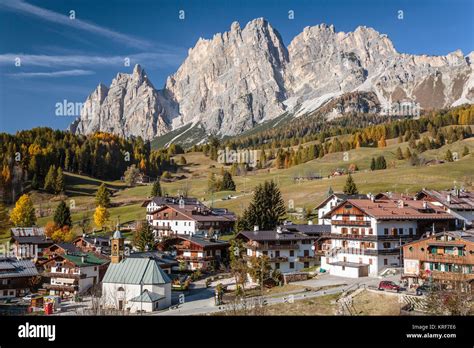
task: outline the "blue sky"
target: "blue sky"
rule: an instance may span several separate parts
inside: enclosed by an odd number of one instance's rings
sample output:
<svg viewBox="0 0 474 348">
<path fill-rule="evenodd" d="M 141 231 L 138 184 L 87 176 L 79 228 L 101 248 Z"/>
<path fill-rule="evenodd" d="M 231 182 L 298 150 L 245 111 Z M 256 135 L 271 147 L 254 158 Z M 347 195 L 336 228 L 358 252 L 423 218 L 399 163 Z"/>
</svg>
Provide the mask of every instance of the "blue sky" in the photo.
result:
<svg viewBox="0 0 474 348">
<path fill-rule="evenodd" d="M 469 0 L 386 0 L 361 0 L 357 1 L 341 0 L 185 0 L 91 1 L 87 0 L 55 1 L 24 1 L 2 0 L 0 4 L 0 131 L 13 132 L 38 126 L 65 129 L 75 117 L 54 115 L 57 102 L 83 102 L 100 81 L 108 85 L 118 72 L 131 72 L 135 63 L 141 64 L 156 87 L 161 89 L 167 77 L 177 69 L 186 56 L 187 51 L 200 37 L 209 38 L 216 33 L 228 30 L 233 21 L 240 21 L 242 28 L 248 21 L 263 16 L 280 32 L 286 45 L 307 26 L 323 23 L 334 24 L 337 31 L 351 31 L 360 25 L 370 26 L 389 36 L 397 50 L 404 53 L 440 55 L 460 49 L 466 54 L 474 50 L 474 2 Z M 404 10 L 404 20 L 397 19 L 398 10 Z M 125 57 L 131 58 L 131 67 L 124 66 Z M 289 10 L 294 10 L 294 20 L 287 19 Z M 179 18 L 179 10 L 185 10 L 185 20 Z M 21 66 L 15 66 L 15 57 L 21 57 Z M 70 10 L 75 11 L 75 19 L 69 19 Z"/>
</svg>

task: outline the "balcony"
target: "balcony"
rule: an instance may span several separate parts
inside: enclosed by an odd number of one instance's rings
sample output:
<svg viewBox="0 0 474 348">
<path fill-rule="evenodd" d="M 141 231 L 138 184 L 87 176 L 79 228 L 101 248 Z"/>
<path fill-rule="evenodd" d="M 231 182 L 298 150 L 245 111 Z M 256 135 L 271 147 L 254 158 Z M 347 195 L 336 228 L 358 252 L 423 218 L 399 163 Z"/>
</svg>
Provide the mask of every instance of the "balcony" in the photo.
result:
<svg viewBox="0 0 474 348">
<path fill-rule="evenodd" d="M 74 292 L 78 290 L 78 285 L 62 285 L 45 283 L 43 284 L 43 288 L 50 290 L 59 291 L 65 291 Z"/>
<path fill-rule="evenodd" d="M 77 279 L 82 279 L 86 278 L 86 275 L 84 274 L 75 273 L 71 272 L 46 272 L 42 274 L 44 277 L 53 278 L 58 278 Z"/>
<path fill-rule="evenodd" d="M 445 253 L 441 254 L 433 253 L 428 253 L 427 256 L 427 260 L 430 261 L 443 262 L 443 261 L 451 263 L 460 263 L 458 264 L 469 263 L 466 261 L 468 261 L 465 255 L 461 255 L 447 254 Z"/>
<path fill-rule="evenodd" d="M 176 259 L 178 261 L 187 261 L 196 262 L 209 261 L 215 259 L 215 257 L 211 256 L 177 256 Z"/>
<path fill-rule="evenodd" d="M 319 261 L 319 257 L 317 256 L 300 256 L 296 258 L 296 262 L 304 263 L 305 262 L 312 262 Z"/>
<path fill-rule="evenodd" d="M 333 239 L 341 239 L 358 240 L 375 241 L 377 240 L 377 236 L 375 235 L 371 235 L 363 234 L 365 235 L 359 234 L 345 234 L 331 233 L 330 236 Z"/>
<path fill-rule="evenodd" d="M 354 226 L 369 227 L 371 226 L 371 222 L 370 221 L 354 220 L 331 220 L 331 225 L 340 226 Z"/>
<path fill-rule="evenodd" d="M 434 271 L 434 270 L 429 272 L 421 272 L 420 274 L 421 278 L 428 279 L 429 279 L 431 275 L 433 279 L 451 281 L 467 281 L 474 280 L 474 273 L 463 273 L 459 271 L 457 272 L 452 272 Z"/>
<path fill-rule="evenodd" d="M 296 244 L 278 244 L 280 245 L 274 244 L 262 244 L 254 245 L 246 243 L 244 246 L 245 247 L 252 250 L 298 250 L 300 245 Z"/>
<path fill-rule="evenodd" d="M 280 257 L 271 257 L 269 258 L 269 262 L 288 262 L 288 257 L 278 256 Z"/>
<path fill-rule="evenodd" d="M 340 248 L 337 253 L 340 254 L 347 254 L 362 255 L 375 256 L 382 255 L 397 254 L 401 253 L 399 248 L 381 249 L 372 249 L 352 248 Z"/>
</svg>

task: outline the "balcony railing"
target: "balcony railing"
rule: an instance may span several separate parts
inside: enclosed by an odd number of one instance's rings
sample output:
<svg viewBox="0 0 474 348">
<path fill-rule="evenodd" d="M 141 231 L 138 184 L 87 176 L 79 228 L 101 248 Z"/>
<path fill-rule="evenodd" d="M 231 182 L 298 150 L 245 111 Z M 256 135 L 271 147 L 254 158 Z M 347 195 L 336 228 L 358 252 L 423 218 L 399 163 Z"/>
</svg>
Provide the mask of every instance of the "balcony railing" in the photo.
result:
<svg viewBox="0 0 474 348">
<path fill-rule="evenodd" d="M 369 227 L 371 226 L 371 222 L 370 221 L 356 220 L 331 220 L 331 224 L 333 225 L 342 226 L 362 226 Z"/>
<path fill-rule="evenodd" d="M 46 272 L 42 274 L 44 275 L 43 276 L 50 278 L 60 278 L 77 279 L 81 279 L 86 278 L 86 274 L 81 274 L 69 272 L 70 273 L 56 272 Z"/>
<path fill-rule="evenodd" d="M 374 256 L 392 254 L 396 254 L 400 252 L 400 248 L 380 249 L 372 249 L 352 248 L 341 248 L 336 252 L 339 254 L 346 254 L 363 255 Z"/>
<path fill-rule="evenodd" d="M 300 256 L 296 258 L 296 262 L 302 262 L 300 263 L 307 262 L 318 261 L 319 259 L 319 257 L 317 256 Z"/>
<path fill-rule="evenodd" d="M 61 291 L 68 291 L 73 292 L 78 290 L 78 285 L 62 285 L 45 283 L 44 285 L 43 283 L 43 288 L 50 290 Z"/>
<path fill-rule="evenodd" d="M 216 257 L 210 256 L 177 256 L 176 258 L 179 262 L 180 260 L 187 261 L 207 261 L 212 260 Z"/>
<path fill-rule="evenodd" d="M 413 238 L 413 235 L 382 235 L 360 234 L 356 234 L 344 233 L 346 234 L 340 233 L 330 233 L 329 236 L 333 239 L 337 239 L 360 240 L 372 241 L 383 240 L 397 240 L 401 239 L 405 240 L 408 239 Z"/>
<path fill-rule="evenodd" d="M 433 271 L 435 270 L 429 272 L 421 272 L 420 275 L 422 278 L 426 279 L 430 278 L 431 275 L 433 279 L 435 279 L 453 281 L 467 281 L 474 280 L 474 273 L 462 273 L 461 271 L 453 272 Z"/>
<path fill-rule="evenodd" d="M 288 257 L 278 256 L 280 257 L 271 257 L 269 258 L 269 262 L 288 262 Z"/>
<path fill-rule="evenodd" d="M 300 245 L 296 244 L 278 244 L 280 245 L 274 244 L 260 244 L 256 245 L 248 244 L 249 243 L 245 244 L 245 247 L 252 250 L 298 250 Z"/>
</svg>

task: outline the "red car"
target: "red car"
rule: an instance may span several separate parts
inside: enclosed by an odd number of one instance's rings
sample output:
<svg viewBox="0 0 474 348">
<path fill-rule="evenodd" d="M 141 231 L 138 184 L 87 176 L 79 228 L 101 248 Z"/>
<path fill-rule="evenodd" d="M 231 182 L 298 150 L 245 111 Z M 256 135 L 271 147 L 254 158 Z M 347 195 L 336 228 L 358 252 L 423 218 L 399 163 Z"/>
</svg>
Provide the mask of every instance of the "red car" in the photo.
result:
<svg viewBox="0 0 474 348">
<path fill-rule="evenodd" d="M 400 290 L 400 286 L 399 286 L 395 283 L 391 281 L 382 281 L 379 283 L 378 290 L 382 291 L 385 290 L 393 290 L 398 292 Z"/>
</svg>

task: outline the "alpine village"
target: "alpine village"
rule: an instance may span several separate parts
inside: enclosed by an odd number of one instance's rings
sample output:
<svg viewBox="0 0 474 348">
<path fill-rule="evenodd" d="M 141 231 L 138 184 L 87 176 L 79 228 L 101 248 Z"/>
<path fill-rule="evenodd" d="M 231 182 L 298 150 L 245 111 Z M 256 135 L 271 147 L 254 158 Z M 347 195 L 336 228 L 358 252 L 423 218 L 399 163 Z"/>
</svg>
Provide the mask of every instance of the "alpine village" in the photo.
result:
<svg viewBox="0 0 474 348">
<path fill-rule="evenodd" d="M 207 143 L 186 148 L 176 144 L 158 149 L 140 138 L 126 139 L 101 131 L 84 137 L 42 127 L 13 135 L 2 134 L 1 208 L 2 254 L 0 261 L 0 310 L 2 314 L 91 315 L 261 315 L 288 314 L 325 315 L 405 315 L 425 313 L 443 315 L 473 315 L 472 298 L 474 291 L 474 218 L 472 105 L 437 112 L 427 113 L 416 119 L 400 119 L 364 127 L 345 135 L 336 123 L 315 136 L 284 138 L 283 133 L 250 135 L 246 138 L 224 140 L 211 137 Z M 228 148 L 256 156 L 256 165 L 219 158 Z"/>
</svg>

